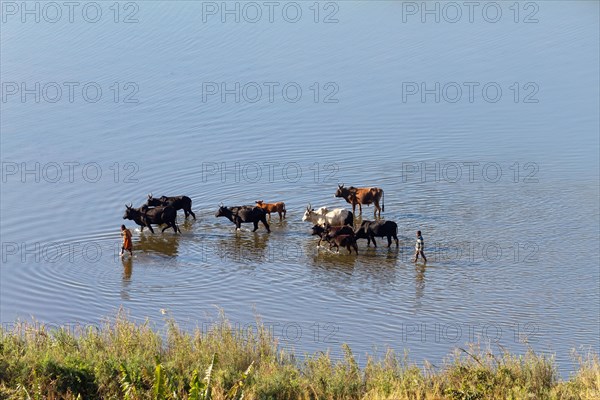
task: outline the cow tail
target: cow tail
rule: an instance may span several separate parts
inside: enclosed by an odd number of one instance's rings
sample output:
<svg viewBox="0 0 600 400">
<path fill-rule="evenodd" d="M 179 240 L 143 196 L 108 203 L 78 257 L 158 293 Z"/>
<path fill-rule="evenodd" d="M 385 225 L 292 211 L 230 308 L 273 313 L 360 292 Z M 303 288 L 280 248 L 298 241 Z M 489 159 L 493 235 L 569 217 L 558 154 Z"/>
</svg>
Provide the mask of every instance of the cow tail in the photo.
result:
<svg viewBox="0 0 600 400">
<path fill-rule="evenodd" d="M 382 211 L 385 212 L 385 208 L 384 201 L 385 195 L 383 189 L 382 192 Z"/>
</svg>

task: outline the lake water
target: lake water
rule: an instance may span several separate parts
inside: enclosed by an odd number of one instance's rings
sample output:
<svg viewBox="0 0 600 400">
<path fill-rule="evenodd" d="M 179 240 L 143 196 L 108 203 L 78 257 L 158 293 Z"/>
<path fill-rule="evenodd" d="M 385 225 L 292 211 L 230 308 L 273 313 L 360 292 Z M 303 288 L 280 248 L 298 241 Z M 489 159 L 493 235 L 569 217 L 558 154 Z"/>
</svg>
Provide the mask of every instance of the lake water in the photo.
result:
<svg viewBox="0 0 600 400">
<path fill-rule="evenodd" d="M 284 345 L 302 353 L 328 349 L 340 357 L 340 343 L 349 343 L 362 363 L 366 352 L 382 355 L 387 347 L 436 364 L 453 349 L 474 341 L 523 353 L 528 345 L 538 352 L 555 354 L 563 375 L 575 370 L 570 350 L 600 349 L 599 202 L 599 4 L 593 1 L 481 2 L 470 8 L 461 3 L 372 1 L 248 3 L 234 2 L 151 1 L 82 3 L 72 7 L 41 2 L 3 2 L 1 31 L 2 133 L 0 320 L 5 324 L 32 317 L 49 324 L 97 324 L 123 307 L 134 320 L 150 319 L 160 329 L 168 316 L 188 328 L 205 327 L 223 311 L 232 323 L 248 330 L 259 315 Z M 338 184 L 382 187 L 385 192 L 385 218 L 399 223 L 400 248 L 369 248 L 360 240 L 359 256 L 320 250 L 301 216 L 306 206 L 349 207 L 334 195 Z M 120 245 L 119 228 L 126 203 L 142 204 L 150 191 L 156 196 L 185 194 L 192 198 L 197 221 L 177 217 L 183 234 L 134 231 L 134 259 L 122 261 L 116 255 Z M 251 204 L 260 199 L 287 203 L 287 220 L 272 219 L 272 233 L 234 230 L 233 223 L 213 217 L 220 201 L 227 205 Z M 411 263 L 416 229 L 423 231 L 429 263 Z M 364 219 L 372 218 L 373 206 L 364 208 Z"/>
</svg>

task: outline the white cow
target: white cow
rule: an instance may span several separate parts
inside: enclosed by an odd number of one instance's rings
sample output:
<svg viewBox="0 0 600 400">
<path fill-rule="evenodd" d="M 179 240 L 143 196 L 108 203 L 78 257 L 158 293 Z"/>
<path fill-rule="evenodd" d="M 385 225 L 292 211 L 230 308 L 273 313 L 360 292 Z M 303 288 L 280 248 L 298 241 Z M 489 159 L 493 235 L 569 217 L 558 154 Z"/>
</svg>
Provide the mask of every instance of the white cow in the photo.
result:
<svg viewBox="0 0 600 400">
<path fill-rule="evenodd" d="M 330 211 L 325 207 L 322 207 L 316 210 L 312 209 L 309 203 L 303 216 L 302 221 L 308 221 L 314 224 L 323 225 L 327 223 L 333 226 L 348 225 L 353 226 L 353 213 L 342 208 L 337 208 Z"/>
</svg>

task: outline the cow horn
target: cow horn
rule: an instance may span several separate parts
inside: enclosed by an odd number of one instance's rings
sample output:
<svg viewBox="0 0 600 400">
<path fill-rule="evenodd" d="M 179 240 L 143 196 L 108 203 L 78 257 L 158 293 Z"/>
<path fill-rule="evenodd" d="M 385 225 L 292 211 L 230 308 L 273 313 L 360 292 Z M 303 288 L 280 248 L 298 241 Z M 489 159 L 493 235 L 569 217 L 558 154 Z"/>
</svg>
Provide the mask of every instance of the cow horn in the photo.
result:
<svg viewBox="0 0 600 400">
<path fill-rule="evenodd" d="M 223 202 L 220 202 L 219 205 L 219 207 L 223 207 L 224 206 Z"/>
<path fill-rule="evenodd" d="M 148 196 L 148 198 L 153 198 L 153 194 L 151 193 L 149 193 Z"/>
</svg>

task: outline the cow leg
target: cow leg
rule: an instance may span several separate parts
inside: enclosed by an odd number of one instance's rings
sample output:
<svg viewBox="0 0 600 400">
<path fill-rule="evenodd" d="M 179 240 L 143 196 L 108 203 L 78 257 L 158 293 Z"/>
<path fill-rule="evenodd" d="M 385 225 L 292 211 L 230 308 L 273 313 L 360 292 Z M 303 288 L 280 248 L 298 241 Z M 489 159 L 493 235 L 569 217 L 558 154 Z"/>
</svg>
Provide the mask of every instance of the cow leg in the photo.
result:
<svg viewBox="0 0 600 400">
<path fill-rule="evenodd" d="M 269 225 L 266 220 L 267 219 L 263 217 L 262 222 L 265 227 L 266 228 L 268 233 L 270 233 L 270 229 Z M 258 226 L 258 221 L 256 224 L 257 228 Z"/>
<path fill-rule="evenodd" d="M 375 236 L 373 235 L 371 235 L 371 239 L 373 242 L 375 248 L 377 247 L 375 239 Z"/>
<path fill-rule="evenodd" d="M 393 237 L 395 241 L 396 245 L 397 249 L 399 245 L 399 241 L 396 235 L 394 233 Z"/>
<path fill-rule="evenodd" d="M 173 222 L 169 222 L 166 227 L 162 229 L 162 231 L 163 233 L 166 229 L 173 228 L 173 229 L 176 235 L 178 230 L 178 229 L 177 225 Z"/>
<path fill-rule="evenodd" d="M 254 221 L 253 223 L 254 227 L 253 232 L 255 232 L 258 228 L 258 222 L 260 221 Z"/>
<path fill-rule="evenodd" d="M 354 242 L 353 245 L 354 248 L 357 255 L 358 255 L 358 247 L 356 242 Z"/>
<path fill-rule="evenodd" d="M 349 251 L 349 254 L 351 254 L 351 246 L 350 244 L 346 244 L 344 247 Z"/>
<path fill-rule="evenodd" d="M 150 230 L 153 235 L 154 233 L 154 231 L 152 227 L 150 226 L 152 225 L 147 225 L 148 229 Z"/>
<path fill-rule="evenodd" d="M 196 220 L 196 216 L 195 215 L 191 209 L 192 208 L 184 208 L 185 218 L 188 218 L 189 215 L 193 215 L 191 216 L 193 217 L 195 221 Z"/>
<path fill-rule="evenodd" d="M 140 233 L 142 233 L 144 228 L 143 224 L 141 227 Z"/>
<path fill-rule="evenodd" d="M 387 237 L 388 243 L 388 247 L 387 245 L 388 249 L 391 245 L 392 241 L 391 235 L 388 235 Z"/>
</svg>

